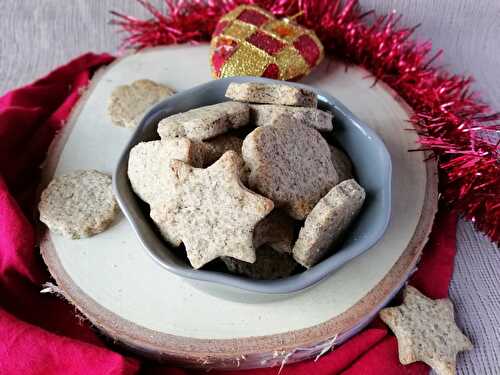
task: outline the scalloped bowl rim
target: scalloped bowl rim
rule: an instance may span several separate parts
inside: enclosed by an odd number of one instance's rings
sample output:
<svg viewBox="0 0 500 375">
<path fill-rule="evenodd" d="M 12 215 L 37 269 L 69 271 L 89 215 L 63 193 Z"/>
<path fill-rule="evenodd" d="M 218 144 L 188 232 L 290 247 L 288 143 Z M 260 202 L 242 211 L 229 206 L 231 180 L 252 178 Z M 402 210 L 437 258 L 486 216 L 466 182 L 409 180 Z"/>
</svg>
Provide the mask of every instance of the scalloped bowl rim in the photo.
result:
<svg viewBox="0 0 500 375">
<path fill-rule="evenodd" d="M 391 178 L 392 168 L 390 155 L 383 142 L 376 133 L 354 115 L 338 100 L 332 96 L 316 88 L 307 85 L 291 82 L 286 82 L 256 77 L 232 77 L 212 81 L 181 92 L 155 105 L 143 118 L 121 155 L 113 175 L 113 188 L 119 205 L 145 249 L 159 264 L 167 270 L 179 276 L 192 280 L 218 284 L 237 290 L 262 294 L 286 294 L 298 292 L 317 283 L 349 261 L 363 253 L 377 243 L 384 233 L 390 220 L 391 202 Z M 151 225 L 138 205 L 139 198 L 132 191 L 127 175 L 128 157 L 130 149 L 138 143 L 144 140 L 144 129 L 155 119 L 164 117 L 165 110 L 172 102 L 202 94 L 209 91 L 215 87 L 224 88 L 231 82 L 245 82 L 278 83 L 306 89 L 315 92 L 320 103 L 327 105 L 337 118 L 341 117 L 348 120 L 349 126 L 362 133 L 369 142 L 373 142 L 380 153 L 382 173 L 383 187 L 379 193 L 383 208 L 380 213 L 382 217 L 377 221 L 375 226 L 359 241 L 354 241 L 346 248 L 342 247 L 319 263 L 303 272 L 284 278 L 276 280 L 255 280 L 232 274 L 206 270 L 194 270 L 188 265 L 174 260 L 168 253 L 172 251 L 156 233 L 150 227 Z M 181 111 L 172 111 L 168 114 L 176 113 Z"/>
</svg>

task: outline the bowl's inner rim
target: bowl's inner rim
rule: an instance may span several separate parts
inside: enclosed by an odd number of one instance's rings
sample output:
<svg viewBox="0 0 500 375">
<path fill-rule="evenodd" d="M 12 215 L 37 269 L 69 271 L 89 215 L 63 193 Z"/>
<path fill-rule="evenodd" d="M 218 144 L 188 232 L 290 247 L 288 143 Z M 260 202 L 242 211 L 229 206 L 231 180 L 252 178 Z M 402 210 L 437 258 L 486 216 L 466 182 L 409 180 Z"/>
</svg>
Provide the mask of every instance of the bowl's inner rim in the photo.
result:
<svg viewBox="0 0 500 375">
<path fill-rule="evenodd" d="M 143 119 L 131 138 L 120 158 L 113 180 L 114 189 L 119 203 L 127 218 L 133 227 L 141 242 L 151 256 L 165 268 L 181 276 L 196 280 L 220 283 L 243 289 L 268 293 L 286 293 L 300 290 L 315 283 L 356 256 L 369 249 L 380 238 L 388 224 L 390 213 L 390 157 L 384 144 L 376 134 L 359 120 L 344 106 L 337 100 L 329 95 L 315 88 L 300 84 L 280 81 L 280 84 L 286 84 L 305 88 L 314 91 L 318 98 L 318 107 L 330 110 L 336 114 L 344 117 L 359 131 L 363 131 L 383 149 L 386 160 L 385 176 L 386 182 L 382 197 L 383 211 L 385 219 L 374 232 L 369 245 L 350 256 L 341 248 L 337 251 L 306 271 L 285 278 L 274 280 L 253 280 L 243 276 L 209 270 L 194 270 L 186 263 L 174 262 L 164 255 L 164 251 L 173 252 L 170 246 L 165 243 L 163 239 L 158 238 L 157 232 L 138 223 L 136 218 L 137 214 L 143 217 L 137 218 L 145 222 L 149 222 L 149 218 L 140 207 L 140 198 L 133 193 L 127 175 L 128 155 L 132 147 L 145 140 L 144 133 L 153 124 L 154 128 L 163 117 L 183 111 L 172 110 L 173 106 L 168 110 L 164 109 L 174 100 L 179 100 L 185 95 L 196 94 L 200 96 L 200 92 L 221 91 L 215 84 L 222 85 L 224 89 L 230 82 L 244 82 L 253 81 L 264 82 L 275 81 L 254 77 L 238 77 L 212 81 L 185 91 L 163 101 L 152 108 Z M 161 245 L 160 253 L 151 249 L 151 243 L 144 238 L 144 230 L 152 231 L 154 235 Z M 210 100 L 214 103 L 223 101 L 227 99 L 218 95 L 213 95 L 220 100 Z M 129 197 L 122 196 L 123 188 L 128 189 Z M 331 269 L 334 258 L 341 264 Z M 130 197 L 135 201 L 135 207 L 130 207 L 129 202 Z M 122 184 L 117 183 L 122 179 Z"/>
</svg>

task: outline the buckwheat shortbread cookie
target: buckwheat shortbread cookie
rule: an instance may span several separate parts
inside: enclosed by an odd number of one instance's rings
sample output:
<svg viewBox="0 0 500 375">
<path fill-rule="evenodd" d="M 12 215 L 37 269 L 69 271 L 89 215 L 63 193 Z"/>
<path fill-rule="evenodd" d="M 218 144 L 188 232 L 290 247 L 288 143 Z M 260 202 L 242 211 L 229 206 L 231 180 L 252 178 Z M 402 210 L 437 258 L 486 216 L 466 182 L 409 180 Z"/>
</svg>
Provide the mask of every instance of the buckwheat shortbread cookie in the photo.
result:
<svg viewBox="0 0 500 375">
<path fill-rule="evenodd" d="M 294 234 L 294 221 L 282 211 L 278 209 L 274 209 L 270 214 L 265 217 L 262 221 L 257 224 L 254 231 L 254 247 L 258 248 L 265 244 L 268 245 L 276 251 L 282 253 L 291 253 Z"/>
<path fill-rule="evenodd" d="M 228 85 L 225 96 L 233 100 L 252 103 L 277 104 L 292 106 L 309 107 L 316 107 L 317 105 L 316 93 L 305 89 L 280 84 L 246 83 L 235 83 L 233 82 Z"/>
<path fill-rule="evenodd" d="M 407 286 L 403 292 L 404 303 L 399 306 L 382 309 L 379 314 L 382 321 L 388 325 L 397 337 L 399 358 L 400 362 L 405 365 L 418 361 L 422 361 L 432 367 L 438 375 L 456 375 L 456 357 L 459 352 L 472 349 L 473 345 L 457 326 L 454 317 L 454 308 L 452 303 L 448 298 L 432 300 L 411 286 Z"/>
<path fill-rule="evenodd" d="M 365 197 L 365 191 L 353 178 L 340 183 L 331 189 L 329 193 L 322 198 L 315 206 L 306 219 L 304 225 L 301 229 L 297 240 L 293 248 L 293 256 L 298 263 L 308 268 L 312 266 L 324 258 L 329 251 L 331 246 L 340 236 L 358 214 L 363 204 Z"/>
<path fill-rule="evenodd" d="M 172 89 L 165 85 L 146 79 L 142 79 L 133 82 L 132 84 L 119 86 L 114 89 L 109 99 L 108 106 L 108 113 L 114 125 L 130 128 L 136 127 L 144 116 L 147 110 L 155 104 L 175 93 Z"/>
<path fill-rule="evenodd" d="M 205 154 L 204 156 L 205 160 L 205 165 L 209 165 L 214 163 L 217 160 L 227 151 L 232 150 L 241 155 L 241 149 L 243 140 L 237 137 L 229 135 L 224 134 L 203 142 L 202 143 Z"/>
<path fill-rule="evenodd" d="M 331 145 L 329 145 L 331 153 L 331 157 L 333 165 L 337 172 L 339 177 L 339 182 L 341 182 L 353 178 L 353 167 L 351 162 L 348 156 L 341 150 Z"/>
<path fill-rule="evenodd" d="M 243 160 L 233 151 L 227 151 L 217 162 L 205 169 L 196 168 L 176 159 L 169 164 L 175 176 L 175 182 L 166 197 L 165 201 L 152 207 L 151 216 L 154 220 L 162 224 L 169 236 L 181 239 L 185 246 L 188 258 L 192 266 L 197 269 L 214 259 L 223 256 L 228 256 L 251 263 L 255 262 L 255 250 L 253 244 L 253 236 L 254 228 L 258 222 L 271 212 L 274 206 L 272 201 L 249 190 L 242 185 L 240 178 Z"/>
<path fill-rule="evenodd" d="M 225 152 L 230 150 L 234 151 L 241 156 L 241 149 L 243 140 L 237 137 L 229 135 L 224 134 L 208 140 L 199 143 L 204 157 L 204 162 L 203 166 L 206 167 L 212 164 L 220 158 Z M 250 171 L 246 164 L 243 165 L 240 177 L 242 182 L 245 184 L 247 184 Z"/>
<path fill-rule="evenodd" d="M 270 199 L 295 219 L 302 220 L 307 216 L 314 206 L 338 181 L 338 176 L 333 166 L 328 145 L 324 138 L 315 130 L 299 123 L 295 123 L 285 126 L 265 126 L 257 128 L 245 138 L 242 148 L 242 155 L 251 172 L 249 178 L 249 186 Z"/>
<path fill-rule="evenodd" d="M 81 170 L 54 178 L 42 193 L 39 205 L 40 219 L 50 230 L 72 239 L 76 239 L 93 236 L 104 231 L 114 220 L 118 212 L 118 206 L 112 192 L 111 177 L 95 170 Z"/>
<path fill-rule="evenodd" d="M 245 275 L 253 279 L 269 280 L 283 278 L 291 275 L 297 266 L 297 264 L 289 254 L 280 253 L 268 246 L 262 246 L 256 250 L 256 260 L 253 264 L 229 257 L 222 257 L 222 260 L 230 272 Z"/>
<path fill-rule="evenodd" d="M 185 138 L 177 138 L 139 143 L 131 149 L 129 156 L 128 169 L 128 176 L 133 190 L 142 200 L 150 204 L 156 201 L 165 199 L 165 195 L 170 190 L 166 187 L 174 182 L 174 177 L 172 172 L 169 167 L 170 161 L 175 159 L 183 161 L 196 167 L 202 167 L 204 160 L 202 146 Z"/>
<path fill-rule="evenodd" d="M 250 117 L 255 126 L 278 125 L 284 122 L 286 124 L 291 119 L 312 127 L 320 131 L 332 131 L 333 127 L 332 121 L 333 117 L 331 113 L 320 110 L 316 108 L 306 107 L 296 107 L 279 105 L 259 104 L 250 104 Z"/>
<path fill-rule="evenodd" d="M 186 112 L 176 114 L 168 117 L 160 121 L 158 125 L 158 133 L 162 139 L 167 138 L 186 137 L 192 140 L 199 141 L 209 139 L 221 134 L 225 133 L 229 130 L 239 128 L 245 126 L 249 123 L 249 108 L 247 104 L 238 102 L 229 101 L 213 105 L 196 108 Z"/>
</svg>

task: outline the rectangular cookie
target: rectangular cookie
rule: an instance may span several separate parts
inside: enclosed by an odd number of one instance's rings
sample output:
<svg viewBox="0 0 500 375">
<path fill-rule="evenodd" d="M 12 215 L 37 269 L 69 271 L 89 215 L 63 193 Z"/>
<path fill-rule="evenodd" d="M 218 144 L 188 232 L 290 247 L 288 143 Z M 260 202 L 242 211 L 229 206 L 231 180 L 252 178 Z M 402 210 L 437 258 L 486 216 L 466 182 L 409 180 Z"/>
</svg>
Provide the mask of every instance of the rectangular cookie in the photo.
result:
<svg viewBox="0 0 500 375">
<path fill-rule="evenodd" d="M 274 84 L 252 83 L 233 83 L 235 82 L 229 84 L 225 96 L 237 101 L 254 103 L 271 104 L 278 104 L 291 106 L 312 107 L 317 107 L 317 101 L 316 94 L 311 91 L 286 85 Z"/>
<path fill-rule="evenodd" d="M 265 104 L 250 104 L 250 121 L 257 126 L 262 126 L 271 125 L 269 126 L 279 125 L 284 122 L 286 123 L 288 118 L 312 127 L 319 131 L 333 131 L 333 125 L 332 121 L 333 117 L 331 113 L 320 110 L 316 108 L 308 107 L 296 107 L 279 105 Z"/>
<path fill-rule="evenodd" d="M 160 121 L 158 125 L 158 133 L 162 139 L 184 137 L 196 141 L 206 140 L 227 132 L 228 130 L 243 127 L 249 123 L 249 108 L 247 104 L 238 102 L 229 101 L 220 103 L 213 105 L 196 108 L 186 112 L 176 114 L 168 117 Z"/>
</svg>

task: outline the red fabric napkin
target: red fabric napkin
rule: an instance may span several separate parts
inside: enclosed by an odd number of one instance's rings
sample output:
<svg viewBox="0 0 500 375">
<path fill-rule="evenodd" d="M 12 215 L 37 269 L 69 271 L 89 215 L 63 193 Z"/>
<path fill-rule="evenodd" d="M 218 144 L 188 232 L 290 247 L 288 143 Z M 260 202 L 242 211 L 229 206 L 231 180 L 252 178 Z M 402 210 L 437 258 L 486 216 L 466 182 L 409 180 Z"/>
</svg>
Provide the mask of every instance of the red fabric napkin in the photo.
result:
<svg viewBox="0 0 500 375">
<path fill-rule="evenodd" d="M 85 54 L 30 85 L 10 92 L 0 98 L 0 366 L 2 374 L 136 374 L 172 374 L 185 375 L 205 372 L 188 371 L 147 363 L 141 363 L 138 359 L 130 358 L 106 348 L 87 322 L 82 322 L 69 304 L 53 295 L 41 294 L 42 284 L 51 280 L 38 252 L 33 224 L 36 217 L 36 190 L 39 179 L 39 168 L 45 157 L 47 149 L 55 133 L 62 128 L 71 110 L 96 69 L 111 62 L 114 58 L 108 54 L 97 55 Z M 285 366 L 281 374 L 408 374 L 424 374 L 429 370 L 422 362 L 403 367 L 398 360 L 396 339 L 377 318 L 363 331 L 342 345 L 320 358 L 317 362 L 309 361 Z M 437 218 L 433 234 L 411 283 L 432 298 L 446 297 L 453 268 L 456 216 L 442 212 Z M 278 369 L 271 369 L 224 372 L 219 374 L 277 375 Z"/>
</svg>

